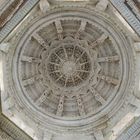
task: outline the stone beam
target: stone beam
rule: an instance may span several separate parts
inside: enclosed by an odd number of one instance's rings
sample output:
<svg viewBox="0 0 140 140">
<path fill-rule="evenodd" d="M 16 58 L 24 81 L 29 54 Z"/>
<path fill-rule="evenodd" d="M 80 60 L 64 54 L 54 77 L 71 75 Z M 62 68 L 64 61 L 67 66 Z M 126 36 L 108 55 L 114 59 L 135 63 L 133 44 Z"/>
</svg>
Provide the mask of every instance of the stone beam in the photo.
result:
<svg viewBox="0 0 140 140">
<path fill-rule="evenodd" d="M 135 51 L 139 53 L 140 53 L 140 42 L 135 42 L 134 45 Z"/>
<path fill-rule="evenodd" d="M 49 46 L 47 42 L 37 33 L 35 33 L 35 35 L 34 33 L 32 37 L 45 49 L 47 49 Z"/>
<path fill-rule="evenodd" d="M 138 116 L 136 117 L 140 116 L 140 99 L 138 98 L 134 95 L 133 96 L 131 99 L 130 101 L 129 99 L 130 104 L 136 107 L 136 110 L 134 112 L 134 116 Z"/>
<path fill-rule="evenodd" d="M 95 100 L 96 100 L 102 104 L 105 104 L 106 100 L 102 97 L 98 91 L 97 91 L 92 87 L 90 88 L 91 94 L 92 92 L 95 98 Z"/>
<path fill-rule="evenodd" d="M 119 14 L 120 12 L 122 16 L 132 28 L 133 28 L 136 33 L 140 36 L 140 21 L 137 17 L 132 11 L 130 8 L 130 4 L 129 7 L 125 2 L 125 0 L 110 0 L 110 1 L 113 5 L 119 12 Z"/>
<path fill-rule="evenodd" d="M 0 30 L 0 43 L 13 31 L 16 27 L 24 18 L 32 9 L 39 1 L 40 0 L 27 0 L 23 6 L 18 10 L 19 11 L 15 13 L 13 17 L 8 21 L 10 22 L 7 22 L 5 26 Z"/>
<path fill-rule="evenodd" d="M 21 61 L 31 63 L 40 63 L 42 61 L 40 60 L 42 59 L 33 57 L 27 56 L 22 56 Z"/>
<path fill-rule="evenodd" d="M 36 81 L 37 80 L 41 79 L 43 77 L 39 74 L 34 76 L 23 80 L 23 85 L 26 86 L 34 84 Z"/>
<path fill-rule="evenodd" d="M 101 36 L 92 43 L 91 43 L 90 47 L 93 48 L 94 48 L 98 45 L 102 44 L 108 37 L 106 34 L 102 34 Z"/>
<path fill-rule="evenodd" d="M 60 20 L 56 20 L 58 21 L 55 21 L 56 30 L 58 35 L 58 37 L 61 41 L 63 38 L 63 34 L 62 36 L 63 30 L 62 25 Z"/>
<path fill-rule="evenodd" d="M 82 20 L 78 31 L 77 32 L 75 36 L 75 38 L 79 38 L 80 34 L 81 33 L 85 30 L 87 23 L 86 21 Z"/>
<path fill-rule="evenodd" d="M 140 108 L 140 99 L 136 98 L 138 97 L 133 96 L 133 98 L 131 98 L 130 103 L 135 106 L 139 108 Z"/>
<path fill-rule="evenodd" d="M 103 80 L 108 83 L 110 84 L 117 85 L 119 84 L 119 80 L 112 77 L 107 76 L 99 74 L 98 75 L 97 77 L 102 80 Z"/>
<path fill-rule="evenodd" d="M 119 61 L 119 56 L 117 55 L 113 55 L 115 56 L 110 56 L 97 58 L 97 62 L 100 62 L 98 63 L 103 62 L 114 62 Z"/>
</svg>

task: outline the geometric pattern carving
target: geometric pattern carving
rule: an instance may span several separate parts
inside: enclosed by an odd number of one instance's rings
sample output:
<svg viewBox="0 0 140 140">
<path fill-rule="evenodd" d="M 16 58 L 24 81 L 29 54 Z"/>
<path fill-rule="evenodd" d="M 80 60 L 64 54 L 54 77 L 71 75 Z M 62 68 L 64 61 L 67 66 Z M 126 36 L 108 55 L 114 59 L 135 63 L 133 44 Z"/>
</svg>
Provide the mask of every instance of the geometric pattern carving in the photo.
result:
<svg viewBox="0 0 140 140">
<path fill-rule="evenodd" d="M 40 103 L 40 109 L 45 112 L 60 116 L 64 118 L 71 117 L 74 119 L 78 117 L 87 115 L 93 112 L 92 110 L 99 108 L 106 103 L 109 96 L 109 94 L 113 93 L 115 86 L 119 86 L 119 79 L 122 77 L 119 77 L 118 71 L 120 71 L 120 60 L 118 57 L 118 53 L 114 45 L 106 34 L 99 30 L 95 27 L 91 23 L 84 19 L 69 19 L 69 22 L 71 22 L 71 26 L 69 26 L 68 19 L 56 20 L 51 22 L 47 25 L 42 28 L 41 27 L 31 35 L 31 39 L 27 40 L 28 45 L 24 46 L 20 53 L 21 60 L 18 64 L 19 70 L 23 70 L 19 74 L 19 79 L 22 79 L 21 83 L 23 86 L 24 92 L 31 95 L 30 98 L 39 105 Z M 85 95 L 90 98 L 93 98 L 93 102 L 90 106 L 91 110 L 86 112 L 85 110 L 86 106 L 86 100 L 83 98 Z M 103 83 L 104 84 L 102 88 L 109 88 L 103 94 L 101 90 L 98 86 Z M 69 111 L 72 104 L 78 105 L 73 111 Z M 50 107 L 48 100 L 55 102 L 56 105 L 51 105 Z M 104 67 L 108 67 L 112 74 L 108 73 L 108 70 L 104 69 Z M 96 36 L 92 30 L 96 30 L 99 32 Z M 90 41 L 90 36 L 94 36 L 96 38 Z M 68 102 L 71 102 L 69 107 L 64 108 L 64 106 L 67 106 Z M 41 88 L 38 87 L 40 91 L 35 88 L 39 84 Z M 110 54 L 105 51 L 107 46 Z M 46 94 L 41 94 L 43 93 L 42 89 L 44 89 Z M 101 105 L 95 105 L 97 101 Z M 48 38 L 52 37 L 51 42 Z M 49 28 L 54 30 L 50 31 L 49 32 Z M 36 98 L 32 95 L 36 94 Z M 49 108 L 44 110 L 41 108 Z M 28 46 L 32 47 L 30 50 Z M 47 91 L 49 86 L 51 88 Z M 90 95 L 88 92 L 90 89 Z M 51 96 L 47 96 L 51 93 Z M 52 108 L 55 110 L 52 112 Z M 53 101 L 52 97 L 55 99 Z M 68 114 L 65 112 L 69 112 Z"/>
<path fill-rule="evenodd" d="M 133 1 L 129 0 L 125 1 L 127 0 L 111 0 L 111 2 L 113 5 L 125 19 L 134 30 L 139 36 L 140 34 L 140 22 L 138 14 L 139 16 L 139 9 L 131 3 L 133 3 Z M 135 8 L 137 9 L 134 9 Z"/>
<path fill-rule="evenodd" d="M 36 6 L 39 1 L 40 0 L 34 0 L 30 1 L 25 2 L 25 4 L 12 16 L 9 22 L 7 22 L 5 26 L 1 29 L 0 34 L 0 42 L 2 42 L 9 34 L 23 19 L 29 12 L 34 6 Z"/>
<path fill-rule="evenodd" d="M 2 115 L 0 115 L 0 139 L 9 140 L 17 140 L 15 139 L 22 140 L 32 140 L 32 138 L 25 133 L 14 124 L 8 119 L 4 116 Z"/>
<path fill-rule="evenodd" d="M 68 40 L 66 41 L 64 41 L 60 46 L 53 50 L 53 51 L 48 58 L 48 65 L 46 66 L 48 70 L 48 73 L 53 81 L 60 85 L 61 86 L 68 88 L 68 87 L 72 87 L 77 86 L 84 81 L 89 77 L 91 64 L 90 65 L 90 60 L 85 50 L 83 50 L 75 40 L 72 44 L 67 41 L 71 41 L 72 42 L 74 40 L 66 38 Z"/>
<path fill-rule="evenodd" d="M 112 117 L 119 107 L 120 105 L 115 102 L 118 101 L 122 102 L 121 97 L 126 98 L 126 92 L 128 95 L 131 90 L 127 91 L 132 86 L 133 76 L 133 60 L 133 50 L 129 39 L 115 26 L 113 21 L 107 16 L 102 13 L 87 8 L 67 7 L 51 9 L 45 16 L 34 19 L 29 25 L 24 33 L 19 36 L 20 40 L 17 44 L 14 51 L 9 52 L 10 56 L 15 56 L 9 60 L 11 60 L 14 67 L 6 65 L 12 69 L 13 80 L 10 81 L 12 86 L 12 82 L 16 83 L 12 89 L 14 93 L 17 104 L 24 105 L 24 112 L 29 115 L 43 127 L 59 133 L 60 132 L 85 132 L 86 129 L 89 133 L 93 128 L 98 126 L 104 121 L 100 121 L 105 116 Z M 80 127 L 76 131 L 73 126 Z M 65 128 L 69 127 L 69 131 Z M 128 55 L 129 51 L 132 54 Z"/>
<path fill-rule="evenodd" d="M 135 140 L 139 140 L 140 138 L 140 118 L 139 118 L 136 120 L 135 121 L 129 128 L 125 129 L 123 133 L 119 136 L 118 137 L 116 140 L 130 140 L 134 139 Z"/>
</svg>

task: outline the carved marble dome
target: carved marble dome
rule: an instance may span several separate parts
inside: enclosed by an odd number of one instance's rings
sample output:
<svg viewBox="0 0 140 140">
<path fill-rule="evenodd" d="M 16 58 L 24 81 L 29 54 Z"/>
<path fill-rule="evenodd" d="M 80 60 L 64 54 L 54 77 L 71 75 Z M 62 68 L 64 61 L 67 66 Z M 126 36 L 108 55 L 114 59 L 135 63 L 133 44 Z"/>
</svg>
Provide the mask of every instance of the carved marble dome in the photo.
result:
<svg viewBox="0 0 140 140">
<path fill-rule="evenodd" d="M 12 80 L 9 78 L 9 90 L 14 97 L 18 105 L 24 108 L 23 112 L 28 116 L 40 124 L 44 128 L 57 133 L 63 132 L 76 133 L 90 133 L 95 128 L 97 128 L 111 117 L 120 109 L 122 104 L 126 101 L 133 88 L 134 76 L 134 59 L 132 46 L 132 42 L 112 20 L 110 17 L 103 13 L 90 8 L 70 7 L 56 7 L 43 16 L 35 16 L 26 28 L 26 30 L 22 31 L 16 38 L 16 42 L 14 49 L 11 50 L 9 54 L 9 58 L 7 62 L 7 70 L 11 69 Z"/>
</svg>

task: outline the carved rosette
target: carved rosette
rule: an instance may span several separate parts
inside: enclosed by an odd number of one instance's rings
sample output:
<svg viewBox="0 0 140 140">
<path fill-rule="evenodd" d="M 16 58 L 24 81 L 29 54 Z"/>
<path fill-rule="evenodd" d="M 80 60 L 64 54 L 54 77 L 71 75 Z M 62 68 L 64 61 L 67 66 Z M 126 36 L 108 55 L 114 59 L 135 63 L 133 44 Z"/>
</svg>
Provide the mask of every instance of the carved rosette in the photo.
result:
<svg viewBox="0 0 140 140">
<path fill-rule="evenodd" d="M 133 51 L 130 41 L 120 30 L 109 17 L 96 11 L 83 8 L 68 7 L 66 8 L 62 7 L 51 10 L 46 16 L 37 18 L 28 26 L 26 31 L 20 37 L 20 41 L 18 42 L 12 55 L 14 59 L 12 59 L 13 66 L 11 66 L 13 73 L 13 81 L 15 84 L 13 90 L 18 105 L 19 101 L 20 106 L 24 106 L 24 112 L 34 119 L 36 121 L 43 127 L 59 133 L 63 131 L 70 133 L 75 131 L 80 133 L 84 131 L 89 133 L 95 128 L 105 122 L 117 112 L 124 100 L 131 92 L 134 77 L 133 76 Z"/>
</svg>

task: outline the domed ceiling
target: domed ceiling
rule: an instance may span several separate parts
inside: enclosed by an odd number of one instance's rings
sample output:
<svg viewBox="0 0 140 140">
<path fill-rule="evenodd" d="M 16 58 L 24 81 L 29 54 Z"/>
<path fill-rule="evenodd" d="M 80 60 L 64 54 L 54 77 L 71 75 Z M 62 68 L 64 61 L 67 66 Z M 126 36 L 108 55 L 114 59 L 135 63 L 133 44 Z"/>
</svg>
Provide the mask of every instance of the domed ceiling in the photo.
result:
<svg viewBox="0 0 140 140">
<path fill-rule="evenodd" d="M 97 9 L 90 6 L 54 6 L 44 14 L 40 13 L 37 13 L 31 17 L 29 21 L 24 25 L 24 29 L 18 30 L 16 36 L 11 39 L 12 45 L 8 52 L 5 63 L 5 72 L 4 89 L 8 95 L 12 97 L 15 104 L 15 110 L 22 110 L 22 113 L 32 121 L 39 125 L 42 130 L 57 134 L 91 134 L 95 131 L 101 130 L 106 127 L 110 120 L 113 120 L 119 113 L 123 109 L 127 108 L 135 85 L 135 52 L 133 46 L 133 42 L 130 38 L 109 15 Z"/>
<path fill-rule="evenodd" d="M 16 46 L 14 51 L 10 53 L 12 63 L 11 68 L 13 77 L 11 82 L 15 83 L 12 90 L 15 97 L 25 109 L 24 111 L 30 116 L 49 129 L 56 131 L 72 131 L 79 132 L 92 130 L 92 127 L 98 126 L 106 120 L 101 121 L 102 117 L 108 114 L 108 118 L 112 116 L 118 110 L 123 98 L 130 92 L 131 84 L 133 81 L 133 75 L 131 67 L 133 67 L 133 51 L 131 45 L 120 30 L 110 18 L 102 13 L 85 8 L 63 7 L 58 7 L 47 13 L 47 15 L 37 18 L 28 26 L 26 31 L 21 36 Z M 128 51 L 132 51 L 132 55 L 128 55 Z"/>
</svg>

